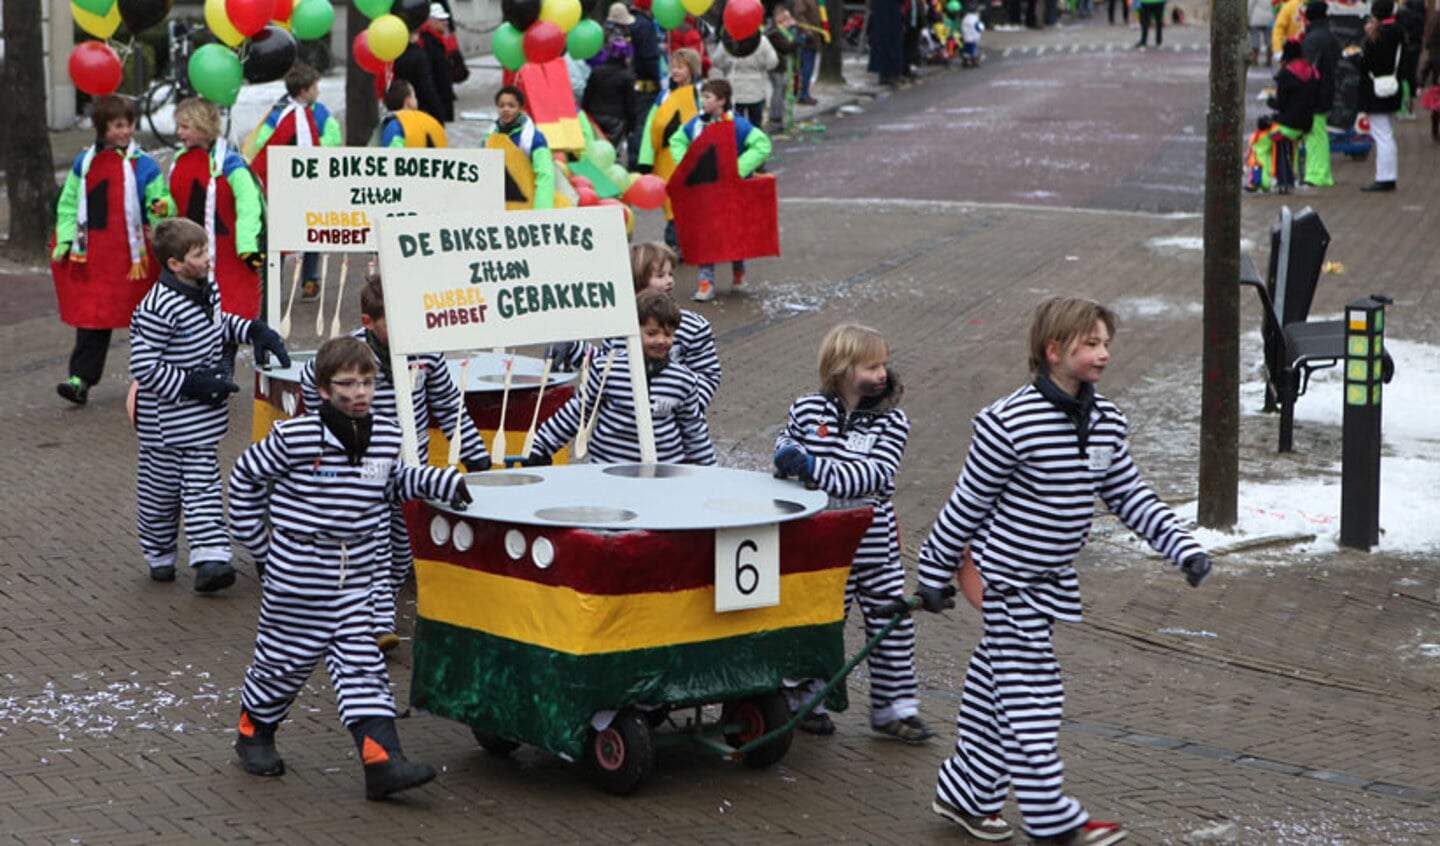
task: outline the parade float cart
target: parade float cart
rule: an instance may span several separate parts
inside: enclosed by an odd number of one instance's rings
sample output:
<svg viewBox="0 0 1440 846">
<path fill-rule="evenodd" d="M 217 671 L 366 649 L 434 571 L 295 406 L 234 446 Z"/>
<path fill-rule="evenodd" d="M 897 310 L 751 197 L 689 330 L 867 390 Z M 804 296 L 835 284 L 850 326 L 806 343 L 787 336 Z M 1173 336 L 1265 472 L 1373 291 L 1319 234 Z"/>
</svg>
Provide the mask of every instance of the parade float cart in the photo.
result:
<svg viewBox="0 0 1440 846">
<path fill-rule="evenodd" d="M 689 737 L 701 739 L 758 767 L 784 756 L 792 726 L 783 680 L 834 676 L 844 668 L 842 627 L 847 570 L 871 516 L 869 507 L 825 512 L 826 494 L 760 472 L 657 464 L 651 415 L 636 418 L 640 463 L 521 468 L 468 475 L 473 502 L 464 510 L 427 502 L 409 516 L 415 548 L 418 604 L 411 699 L 415 706 L 468 724 L 488 751 L 507 752 L 523 741 L 587 764 L 603 788 L 625 794 L 641 784 L 655 760 L 653 726 L 679 708 L 697 708 Z M 642 360 L 623 216 L 614 206 L 558 210 L 389 218 L 380 223 L 379 251 L 393 371 L 401 372 L 408 354 L 543 344 L 596 337 L 623 339 L 631 362 Z M 461 288 L 464 299 L 488 304 L 483 321 L 460 325 L 431 319 L 438 295 Z M 524 268 L 523 279 L 471 281 L 467 267 L 482 258 Z M 407 462 L 415 463 L 414 415 L 407 392 L 396 396 Z M 646 379 L 629 379 L 635 408 L 651 409 Z M 724 703 L 721 718 L 700 731 L 703 704 Z"/>
<path fill-rule="evenodd" d="M 827 495 L 761 473 L 714 467 L 663 465 L 571 465 L 468 475 L 475 503 L 463 511 L 426 503 L 412 519 L 418 589 L 411 705 L 468 724 L 485 750 L 504 756 L 525 742 L 583 765 L 601 788 L 620 795 L 634 791 L 653 769 L 655 746 L 669 742 L 695 743 L 753 767 L 768 767 L 786 755 L 794 725 L 784 681 L 824 677 L 838 683 L 848 671 L 843 642 L 844 591 L 853 555 L 872 517 L 869 506 L 826 511 Z"/>
<path fill-rule="evenodd" d="M 503 430 L 507 455 L 519 455 L 529 424 L 533 421 L 543 422 L 573 395 L 576 373 L 559 373 L 539 358 L 490 352 L 474 352 L 447 362 L 452 379 L 458 386 L 463 375 L 466 408 L 487 445 L 492 443 L 496 433 Z M 301 371 L 314 355 L 313 351 L 292 352 L 292 367 L 256 370 L 252 441 L 263 439 L 276 422 L 306 413 L 300 385 Z M 448 441 L 440 430 L 433 427 L 429 430 L 431 464 L 444 465 L 449 451 Z M 555 456 L 555 463 L 567 463 L 569 453 L 565 450 Z M 507 394 L 505 374 L 507 362 L 510 368 L 510 386 Z"/>
</svg>

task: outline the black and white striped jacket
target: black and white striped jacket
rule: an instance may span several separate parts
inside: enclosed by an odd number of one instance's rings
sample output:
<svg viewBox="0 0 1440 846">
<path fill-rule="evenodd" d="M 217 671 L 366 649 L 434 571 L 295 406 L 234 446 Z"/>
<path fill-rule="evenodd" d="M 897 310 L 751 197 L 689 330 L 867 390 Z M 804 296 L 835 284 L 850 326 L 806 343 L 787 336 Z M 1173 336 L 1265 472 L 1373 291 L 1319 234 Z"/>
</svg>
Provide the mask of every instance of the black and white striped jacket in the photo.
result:
<svg viewBox="0 0 1440 846">
<path fill-rule="evenodd" d="M 191 448 L 216 446 L 227 432 L 229 405 L 217 408 L 180 395 L 180 387 L 189 371 L 221 365 L 224 361 L 223 345 L 248 342 L 252 322 L 221 311 L 218 291 L 207 280 L 195 288 L 179 281 L 167 268 L 133 312 L 130 330 L 130 372 L 139 385 L 136 401 L 136 427 L 142 446 L 149 448 Z"/>
<path fill-rule="evenodd" d="M 407 362 L 415 372 L 412 399 L 416 420 L 419 459 L 422 464 L 428 462 L 429 431 L 431 420 L 449 438 L 453 440 L 458 416 L 462 435 L 461 460 L 471 469 L 490 455 L 469 413 L 458 415 L 463 396 L 451 376 L 443 353 L 408 355 Z M 377 368 L 375 391 L 371 406 L 372 414 L 398 421 L 395 385 L 386 375 L 387 362 L 381 363 L 372 346 Z M 320 407 L 321 399 L 315 386 L 313 358 L 302 369 L 300 380 L 303 403 L 309 414 Z M 366 341 L 366 330 L 362 328 L 351 333 L 352 337 Z M 408 371 L 396 378 L 411 379 Z"/>
<path fill-rule="evenodd" d="M 389 535 L 392 504 L 423 497 L 447 501 L 453 498 L 463 477 L 455 469 L 404 465 L 401 456 L 401 428 L 391 419 L 373 416 L 371 440 L 359 463 L 352 465 L 342 444 L 315 413 L 276 423 L 268 436 L 247 448 L 237 461 L 228 480 L 231 534 L 265 570 L 266 588 L 298 593 L 329 592 L 345 588 L 345 569 L 350 571 L 349 587 L 359 589 L 389 564 Z"/>
<path fill-rule="evenodd" d="M 681 308 L 681 319 L 676 331 L 669 358 L 673 362 L 683 364 L 694 373 L 699 382 L 702 408 L 709 408 L 723 376 L 712 327 L 707 319 L 695 312 Z M 565 370 L 578 369 L 587 354 L 592 354 L 591 367 L 603 361 L 605 352 L 613 345 L 624 346 L 623 339 L 605 339 L 599 349 L 586 342 L 580 341 L 557 345 L 553 348 L 558 357 L 557 365 L 563 364 Z"/>
<path fill-rule="evenodd" d="M 1088 540 L 1097 495 L 1124 523 L 1175 564 L 1202 550 L 1171 511 L 1143 481 L 1127 449 L 1128 422 L 1116 405 L 1096 394 L 1089 418 L 1088 444 L 1082 449 L 1075 424 L 1032 384 L 986 407 L 974 419 L 971 445 L 951 498 L 939 514 L 919 556 L 920 583 L 936 588 L 951 583 L 967 541 L 986 586 L 1016 590 L 1036 610 L 1061 620 L 1081 619 L 1079 584 L 1072 562 Z"/>
<path fill-rule="evenodd" d="M 614 344 L 615 357 L 607 380 L 603 375 L 606 353 L 592 360 L 584 387 L 577 387 L 575 394 L 537 430 L 533 455 L 551 456 L 572 440 L 585 420 L 593 415 L 596 421 L 589 440 L 587 460 L 596 463 L 635 463 L 641 460 L 628 356 L 624 345 Z M 657 457 L 660 463 L 714 465 L 716 460 L 701 402 L 698 378 L 687 367 L 671 361 L 648 383 Z"/>
<path fill-rule="evenodd" d="M 895 479 L 907 444 L 910 427 L 907 414 L 887 398 L 847 413 L 841 400 L 832 394 L 814 393 L 797 398 L 790 406 L 787 423 L 776 438 L 776 449 L 797 445 L 814 457 L 813 477 L 817 485 L 834 499 L 863 501 L 874 509 L 872 521 L 855 558 L 855 566 L 876 566 L 899 560 L 899 525 L 892 500 L 895 490 Z"/>
</svg>

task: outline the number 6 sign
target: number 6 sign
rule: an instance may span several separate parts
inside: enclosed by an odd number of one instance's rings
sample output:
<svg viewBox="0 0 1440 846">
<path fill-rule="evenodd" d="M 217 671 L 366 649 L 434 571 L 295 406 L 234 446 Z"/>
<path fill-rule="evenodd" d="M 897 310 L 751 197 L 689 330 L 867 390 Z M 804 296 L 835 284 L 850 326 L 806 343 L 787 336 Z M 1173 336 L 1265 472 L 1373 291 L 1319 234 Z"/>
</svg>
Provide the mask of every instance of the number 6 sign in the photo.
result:
<svg viewBox="0 0 1440 846">
<path fill-rule="evenodd" d="M 715 533 L 715 612 L 724 612 L 777 605 L 780 601 L 779 568 L 779 524 L 727 529 L 717 529 Z"/>
</svg>

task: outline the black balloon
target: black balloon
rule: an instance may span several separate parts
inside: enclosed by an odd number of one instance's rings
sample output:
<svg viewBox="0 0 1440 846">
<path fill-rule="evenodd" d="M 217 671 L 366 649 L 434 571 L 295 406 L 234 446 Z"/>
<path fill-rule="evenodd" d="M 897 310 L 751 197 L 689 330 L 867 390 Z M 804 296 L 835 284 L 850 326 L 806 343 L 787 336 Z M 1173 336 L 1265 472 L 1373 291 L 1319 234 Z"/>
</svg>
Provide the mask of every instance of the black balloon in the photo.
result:
<svg viewBox="0 0 1440 846">
<path fill-rule="evenodd" d="M 394 0 L 389 13 L 400 17 L 410 31 L 414 31 L 422 26 L 429 20 L 431 0 Z"/>
<path fill-rule="evenodd" d="M 523 32 L 538 19 L 541 6 L 541 0 L 502 0 L 502 15 L 504 20 Z"/>
<path fill-rule="evenodd" d="M 735 58 L 742 58 L 750 56 L 759 48 L 759 43 L 762 33 L 758 31 L 747 37 L 737 42 L 726 32 L 722 33 L 721 39 L 726 51 Z"/>
<path fill-rule="evenodd" d="M 251 83 L 269 82 L 282 78 L 294 63 L 297 55 L 297 44 L 291 33 L 279 26 L 272 24 L 250 38 L 242 65 L 244 78 Z"/>
<path fill-rule="evenodd" d="M 170 13 L 173 0 L 118 0 L 118 10 L 122 20 L 133 35 L 163 22 Z"/>
</svg>

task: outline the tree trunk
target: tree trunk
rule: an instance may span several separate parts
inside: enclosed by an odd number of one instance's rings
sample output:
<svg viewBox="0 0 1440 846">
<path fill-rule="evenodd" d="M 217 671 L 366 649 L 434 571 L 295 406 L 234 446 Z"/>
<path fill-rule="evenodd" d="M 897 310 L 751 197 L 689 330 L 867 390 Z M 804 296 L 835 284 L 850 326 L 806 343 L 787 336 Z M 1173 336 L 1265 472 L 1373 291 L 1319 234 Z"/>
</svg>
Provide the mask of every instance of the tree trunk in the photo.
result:
<svg viewBox="0 0 1440 846">
<path fill-rule="evenodd" d="M 844 40 L 842 31 L 845 15 L 845 6 L 843 0 L 820 0 L 827 12 L 830 35 L 829 43 L 822 46 L 819 58 L 819 70 L 818 81 L 845 85 L 843 73 L 843 52 Z"/>
<path fill-rule="evenodd" d="M 0 69 L 0 101 L 7 104 L 6 119 L 0 122 L 0 159 L 5 165 L 9 213 L 9 251 L 16 260 L 38 263 L 46 254 L 58 190 L 46 116 L 41 0 L 11 0 L 3 5 L 3 26 L 5 34 L 4 62 Z"/>
<path fill-rule="evenodd" d="M 1246 6 L 1242 0 L 1215 0 L 1211 25 L 1210 107 L 1207 123 L 1207 145 L 1204 211 L 1204 296 L 1199 483 L 1197 518 L 1202 527 L 1230 530 L 1238 519 L 1240 222 L 1245 75 L 1248 56 L 1245 46 Z"/>
<path fill-rule="evenodd" d="M 373 76 L 359 66 L 348 43 L 341 46 L 346 58 L 346 88 L 345 145 L 350 146 L 366 146 L 372 133 L 379 122 L 379 109 Z M 347 38 L 351 39 L 369 25 L 370 20 L 352 3 L 347 5 Z"/>
</svg>

